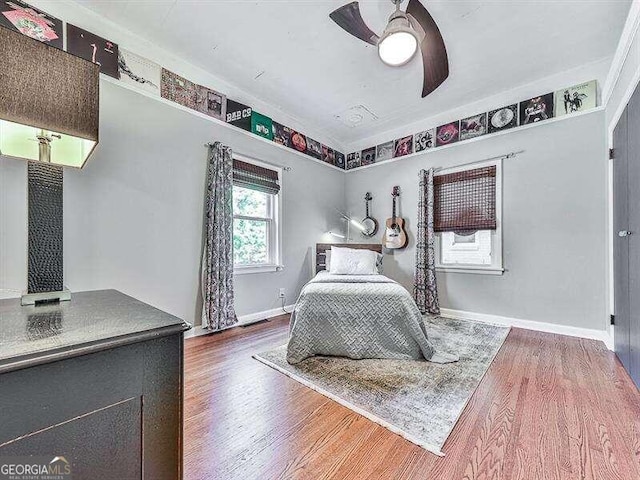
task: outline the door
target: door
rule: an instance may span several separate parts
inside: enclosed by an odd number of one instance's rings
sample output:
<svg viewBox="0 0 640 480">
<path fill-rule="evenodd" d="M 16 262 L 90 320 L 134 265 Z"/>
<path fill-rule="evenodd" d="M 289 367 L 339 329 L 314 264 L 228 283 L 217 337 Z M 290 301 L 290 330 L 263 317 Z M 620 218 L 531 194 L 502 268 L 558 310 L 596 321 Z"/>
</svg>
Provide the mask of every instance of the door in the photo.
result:
<svg viewBox="0 0 640 480">
<path fill-rule="evenodd" d="M 640 88 L 636 88 L 628 107 L 628 127 L 627 132 L 628 142 L 627 159 L 628 181 L 628 221 L 627 236 L 617 238 L 626 239 L 628 245 L 629 305 L 629 360 L 627 369 L 635 383 L 640 389 Z"/>
<path fill-rule="evenodd" d="M 615 335 L 615 352 L 635 383 L 640 387 L 640 162 L 640 90 L 636 90 L 614 130 L 613 140 L 614 146 L 613 175 L 613 240 Z"/>
</svg>

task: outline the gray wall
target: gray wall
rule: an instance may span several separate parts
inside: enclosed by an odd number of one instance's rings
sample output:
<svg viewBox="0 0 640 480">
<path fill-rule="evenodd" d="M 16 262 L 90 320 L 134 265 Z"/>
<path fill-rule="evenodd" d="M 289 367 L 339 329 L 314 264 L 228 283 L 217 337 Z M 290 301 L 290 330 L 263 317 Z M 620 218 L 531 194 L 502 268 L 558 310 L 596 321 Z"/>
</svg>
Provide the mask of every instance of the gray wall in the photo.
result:
<svg viewBox="0 0 640 480">
<path fill-rule="evenodd" d="M 606 174 L 607 170 L 604 111 L 506 134 L 347 174 L 320 165 L 246 135 L 215 124 L 107 82 L 101 82 L 101 141 L 98 151 L 83 171 L 65 170 L 65 280 L 72 291 L 114 287 L 188 320 L 198 322 L 198 277 L 206 152 L 202 143 L 221 139 L 239 152 L 275 164 L 292 166 L 293 170 L 284 173 L 283 202 L 284 272 L 236 276 L 238 315 L 243 315 L 279 307 L 278 288 L 287 288 L 287 303 L 293 303 L 300 289 L 312 274 L 312 246 L 318 241 L 332 241 L 324 233 L 330 229 L 342 230 L 335 209 L 346 209 L 359 216 L 364 212 L 362 197 L 367 190 L 375 196 L 371 211 L 380 221 L 390 215 L 390 190 L 395 184 L 402 186 L 401 211 L 408 222 L 410 247 L 387 257 L 385 273 L 411 288 L 413 274 L 418 170 L 430 166 L 451 166 L 523 149 L 527 152 L 503 163 L 504 276 L 451 273 L 439 275 L 441 303 L 446 308 L 604 330 L 608 314 L 606 304 Z M 1 295 L 17 296 L 26 282 L 26 162 L 2 158 L 0 162 L 0 289 L 14 290 Z"/>
<path fill-rule="evenodd" d="M 206 159 L 205 142 L 219 140 L 241 153 L 274 164 L 293 167 L 283 175 L 283 272 L 236 276 L 236 302 L 238 316 L 279 307 L 278 289 L 283 286 L 287 292 L 287 303 L 294 303 L 301 287 L 312 275 L 311 247 L 317 242 L 328 240 L 323 234 L 339 222 L 334 209 L 342 207 L 344 200 L 344 174 L 237 131 L 213 123 L 108 82 L 102 81 L 100 146 L 83 171 L 65 169 L 65 283 L 74 291 L 107 288 L 115 288 L 187 320 L 199 323 L 199 272 Z M 26 161 L 2 158 L 0 162 L 0 289 L 14 290 L 8 294 L 16 297 L 26 282 Z"/>
<path fill-rule="evenodd" d="M 394 252 L 385 259 L 385 273 L 410 288 L 413 280 L 417 207 L 417 174 L 421 168 L 450 166 L 487 158 L 513 151 L 526 150 L 523 154 L 503 162 L 503 260 L 506 271 L 502 276 L 455 273 L 440 273 L 438 279 L 441 304 L 445 308 L 586 328 L 604 330 L 608 316 L 606 280 L 607 274 L 607 196 L 605 179 L 607 172 L 604 111 L 586 115 L 484 139 L 380 166 L 346 174 L 347 210 L 356 216 L 364 214 L 363 195 L 369 190 L 374 197 L 371 213 L 381 221 L 390 216 L 392 187 L 397 184 L 402 188 L 401 213 L 408 222 L 410 241 L 407 250 Z"/>
</svg>

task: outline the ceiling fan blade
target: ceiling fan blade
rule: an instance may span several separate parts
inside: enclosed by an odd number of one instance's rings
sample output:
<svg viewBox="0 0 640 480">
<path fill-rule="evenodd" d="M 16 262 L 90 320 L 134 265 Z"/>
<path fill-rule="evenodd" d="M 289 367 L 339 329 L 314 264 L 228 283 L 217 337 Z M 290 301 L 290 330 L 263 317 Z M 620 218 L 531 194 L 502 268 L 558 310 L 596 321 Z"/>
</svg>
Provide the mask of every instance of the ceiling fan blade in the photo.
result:
<svg viewBox="0 0 640 480">
<path fill-rule="evenodd" d="M 330 13 L 330 18 L 342 28 L 352 35 L 372 45 L 377 45 L 379 37 L 372 31 L 368 27 L 365 23 L 361 15 L 358 2 L 354 1 L 339 8 Z"/>
<path fill-rule="evenodd" d="M 437 25 L 430 14 L 424 7 L 419 0 L 409 0 L 406 12 L 415 23 L 414 26 L 424 35 L 420 43 L 420 48 L 422 55 L 424 74 L 422 97 L 426 97 L 445 81 L 449 74 L 449 69 L 448 58 L 444 41 Z"/>
</svg>

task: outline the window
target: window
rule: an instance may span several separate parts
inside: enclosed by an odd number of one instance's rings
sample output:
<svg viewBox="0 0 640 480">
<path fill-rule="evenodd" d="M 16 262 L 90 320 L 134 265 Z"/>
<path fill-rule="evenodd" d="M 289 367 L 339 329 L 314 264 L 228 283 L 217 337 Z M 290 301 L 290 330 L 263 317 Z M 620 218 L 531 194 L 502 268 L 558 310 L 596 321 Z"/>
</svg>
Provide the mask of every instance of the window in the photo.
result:
<svg viewBox="0 0 640 480">
<path fill-rule="evenodd" d="M 436 238 L 436 268 L 441 271 L 469 273 L 502 274 L 501 189 L 501 160 L 463 168 L 446 170 L 434 178 L 435 202 L 434 206 Z"/>
<path fill-rule="evenodd" d="M 464 232 L 460 234 L 453 232 L 441 232 L 441 265 L 491 265 L 491 231 L 487 230 L 473 232 Z"/>
<path fill-rule="evenodd" d="M 233 178 L 233 232 L 234 264 L 235 274 L 275 271 L 279 269 L 280 250 L 279 225 L 279 169 L 243 159 L 234 158 Z"/>
</svg>

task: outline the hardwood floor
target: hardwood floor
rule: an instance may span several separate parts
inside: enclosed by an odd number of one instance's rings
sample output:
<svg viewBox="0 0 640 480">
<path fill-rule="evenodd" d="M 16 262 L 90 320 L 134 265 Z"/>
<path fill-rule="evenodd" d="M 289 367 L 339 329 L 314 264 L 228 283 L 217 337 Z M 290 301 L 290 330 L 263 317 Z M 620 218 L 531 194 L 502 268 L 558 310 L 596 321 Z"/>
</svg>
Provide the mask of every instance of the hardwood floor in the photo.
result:
<svg viewBox="0 0 640 480">
<path fill-rule="evenodd" d="M 287 339 L 288 315 L 271 321 L 185 341 L 185 419 L 184 460 L 186 480 L 239 479 L 391 479 L 448 480 L 495 479 L 518 480 L 640 479 L 640 394 L 613 354 L 600 342 L 518 329 L 513 329 L 444 446 L 444 459 L 434 455 L 251 358 L 252 354 L 283 344 Z"/>
</svg>

